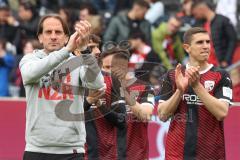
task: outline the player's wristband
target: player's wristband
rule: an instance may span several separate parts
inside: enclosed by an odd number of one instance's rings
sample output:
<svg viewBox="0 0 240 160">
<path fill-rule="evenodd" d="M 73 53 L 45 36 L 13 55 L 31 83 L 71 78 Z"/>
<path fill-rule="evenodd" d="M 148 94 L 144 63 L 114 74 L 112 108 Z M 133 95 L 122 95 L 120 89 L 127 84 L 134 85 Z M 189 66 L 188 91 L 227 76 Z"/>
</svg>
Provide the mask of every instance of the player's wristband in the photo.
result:
<svg viewBox="0 0 240 160">
<path fill-rule="evenodd" d="M 86 97 L 84 97 L 84 109 L 85 111 L 89 110 L 92 104 L 91 104 L 88 102 Z"/>
</svg>

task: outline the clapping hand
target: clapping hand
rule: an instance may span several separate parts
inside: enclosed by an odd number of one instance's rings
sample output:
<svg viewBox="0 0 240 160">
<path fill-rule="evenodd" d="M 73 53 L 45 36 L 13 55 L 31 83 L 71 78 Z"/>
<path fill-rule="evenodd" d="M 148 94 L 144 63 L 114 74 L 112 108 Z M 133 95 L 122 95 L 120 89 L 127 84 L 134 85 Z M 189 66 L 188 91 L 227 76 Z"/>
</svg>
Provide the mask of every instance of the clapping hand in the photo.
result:
<svg viewBox="0 0 240 160">
<path fill-rule="evenodd" d="M 175 78 L 177 89 L 178 89 L 183 93 L 186 89 L 188 86 L 188 77 L 187 77 L 184 75 L 183 74 L 181 68 L 181 64 L 178 64 L 175 70 Z"/>
<path fill-rule="evenodd" d="M 81 51 L 87 48 L 87 44 L 89 43 L 89 36 L 91 32 L 91 24 L 87 21 L 80 21 L 76 23 L 75 28 L 75 33 L 70 36 L 68 43 L 66 46 L 67 50 L 71 52 L 72 52 L 77 49 L 79 49 Z"/>
</svg>

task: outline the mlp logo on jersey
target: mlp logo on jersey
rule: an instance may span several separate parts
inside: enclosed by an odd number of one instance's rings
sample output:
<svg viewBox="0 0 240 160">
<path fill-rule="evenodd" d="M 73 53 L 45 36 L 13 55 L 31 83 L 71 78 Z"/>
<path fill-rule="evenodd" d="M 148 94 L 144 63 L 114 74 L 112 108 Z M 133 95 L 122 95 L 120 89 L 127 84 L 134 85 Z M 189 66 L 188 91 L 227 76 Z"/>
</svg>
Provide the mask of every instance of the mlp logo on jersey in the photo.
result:
<svg viewBox="0 0 240 160">
<path fill-rule="evenodd" d="M 212 91 L 214 87 L 215 83 L 214 81 L 205 81 L 204 84 L 205 90 L 206 88 L 208 92 Z"/>
</svg>

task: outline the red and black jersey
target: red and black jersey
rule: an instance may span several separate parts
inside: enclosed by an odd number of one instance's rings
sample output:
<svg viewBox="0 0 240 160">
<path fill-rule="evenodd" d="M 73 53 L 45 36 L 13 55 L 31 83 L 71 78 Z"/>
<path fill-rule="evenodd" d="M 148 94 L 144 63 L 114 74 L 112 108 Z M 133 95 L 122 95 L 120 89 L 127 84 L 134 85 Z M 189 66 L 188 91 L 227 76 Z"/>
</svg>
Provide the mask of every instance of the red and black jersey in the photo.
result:
<svg viewBox="0 0 240 160">
<path fill-rule="evenodd" d="M 127 154 L 127 159 L 130 160 L 144 160 L 148 159 L 149 148 L 148 141 L 148 122 L 143 122 L 143 121 L 139 119 L 134 115 L 133 114 L 128 106 L 126 106 L 127 110 L 127 120 L 126 118 L 127 124 L 127 142 L 126 146 Z M 130 93 L 134 93 L 136 96 L 136 101 L 141 104 L 144 103 L 150 103 L 153 107 L 154 99 L 154 95 L 152 87 L 141 81 L 136 79 L 134 80 L 133 78 L 132 84 L 127 88 Z"/>
<path fill-rule="evenodd" d="M 120 159 L 122 160 L 127 159 L 131 160 L 148 159 L 148 145 L 147 122 L 143 122 L 136 118 L 131 112 L 126 105 L 120 94 L 120 89 L 121 87 L 119 81 L 109 76 L 105 76 L 104 78 L 107 85 L 107 94 L 106 99 L 108 106 L 110 103 L 112 109 L 110 113 L 104 114 L 104 116 L 86 122 L 87 141 L 86 150 L 86 154 L 85 159 L 94 160 L 109 160 L 107 159 L 115 160 Z M 128 88 L 129 92 L 134 92 L 135 95 L 137 95 L 136 100 L 140 103 L 154 103 L 153 91 L 150 86 L 151 85 L 146 85 L 139 81 L 134 79 L 131 84 Z M 91 112 L 91 117 L 95 117 L 100 112 Z M 102 114 L 104 112 L 99 109 Z M 111 99 L 108 98 L 111 97 Z"/>
<path fill-rule="evenodd" d="M 223 125 L 223 121 L 218 121 L 205 107 L 203 103 L 195 93 L 190 86 L 183 95 L 178 107 L 176 111 L 172 117 L 170 127 L 168 133 L 166 145 L 166 151 L 165 155 L 167 160 L 176 160 L 183 159 L 190 160 L 194 159 L 205 160 L 216 160 L 225 159 L 224 131 Z M 232 86 L 231 81 L 227 72 L 223 70 L 216 68 L 211 65 L 208 69 L 200 73 L 200 81 L 202 85 L 206 88 L 211 95 L 217 98 L 230 103 L 232 99 Z M 161 100 L 165 100 L 169 99 L 176 90 L 175 79 L 175 74 L 174 69 L 168 72 L 164 78 L 160 95 Z M 183 74 L 186 68 L 182 68 Z"/>
<path fill-rule="evenodd" d="M 105 94 L 105 98 L 106 104 L 102 105 L 103 106 L 97 108 L 92 106 L 86 110 L 88 105 L 86 99 L 84 104 L 85 110 L 85 117 L 86 121 L 85 123 L 87 136 L 86 139 L 86 152 L 85 159 L 94 160 L 113 160 L 122 159 L 126 157 L 126 151 L 124 145 L 126 142 L 126 137 L 124 136 L 126 132 L 126 127 L 125 118 L 126 114 L 125 103 L 124 99 L 120 95 L 119 84 L 114 84 L 118 81 L 113 81 L 111 77 L 105 73 L 103 73 L 104 77 L 105 83 L 107 87 Z"/>
</svg>

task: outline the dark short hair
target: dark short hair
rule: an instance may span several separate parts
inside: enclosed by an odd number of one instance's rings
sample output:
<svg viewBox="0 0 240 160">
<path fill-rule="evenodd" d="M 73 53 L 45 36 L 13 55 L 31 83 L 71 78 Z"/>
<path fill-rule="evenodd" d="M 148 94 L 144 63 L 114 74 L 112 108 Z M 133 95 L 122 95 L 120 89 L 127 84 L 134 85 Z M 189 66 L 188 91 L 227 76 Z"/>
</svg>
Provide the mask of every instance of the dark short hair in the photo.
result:
<svg viewBox="0 0 240 160">
<path fill-rule="evenodd" d="M 133 5 L 137 5 L 145 8 L 150 8 L 150 5 L 144 0 L 135 0 L 133 3 Z"/>
<path fill-rule="evenodd" d="M 143 32 L 139 31 L 141 32 L 134 32 L 130 34 L 128 39 L 130 40 L 135 39 L 140 39 L 144 42 L 146 43 L 146 38 Z"/>
<path fill-rule="evenodd" d="M 101 67 L 102 63 L 102 60 L 106 57 L 111 55 L 122 54 L 127 56 L 129 60 L 130 55 L 129 51 L 124 49 L 120 49 L 117 47 L 114 48 L 110 50 L 104 51 L 103 51 L 100 55 L 98 59 L 98 62 Z"/>
<path fill-rule="evenodd" d="M 200 27 L 195 27 L 191 28 L 185 32 L 183 38 L 183 42 L 186 44 L 191 44 L 193 35 L 199 33 L 203 33 L 208 34 L 208 33 L 204 28 Z"/>
<path fill-rule="evenodd" d="M 34 6 L 31 2 L 27 1 L 25 2 L 21 2 L 20 5 L 21 6 L 26 10 L 31 10 L 31 12 L 35 12 L 33 11 L 36 10 Z"/>
<path fill-rule="evenodd" d="M 193 2 L 191 8 L 193 9 L 199 5 L 202 4 L 206 5 L 209 9 L 214 10 L 215 10 L 215 8 L 211 0 L 193 0 Z"/>
<path fill-rule="evenodd" d="M 49 18 L 53 18 L 57 19 L 61 22 L 65 35 L 66 35 L 70 36 L 70 32 L 67 24 L 60 16 L 59 14 L 48 14 L 44 16 L 40 19 L 38 26 L 37 32 L 37 36 L 41 34 L 42 34 L 43 30 L 43 24 L 45 20 Z"/>
<path fill-rule="evenodd" d="M 101 42 L 101 38 L 98 36 L 94 34 L 91 34 L 89 37 L 89 42 L 92 41 L 94 43 L 100 44 Z"/>
<path fill-rule="evenodd" d="M 102 60 L 104 58 L 110 55 L 114 55 L 118 53 L 127 54 L 125 55 L 130 55 L 129 51 L 128 50 L 120 49 L 117 47 L 115 48 L 110 50 L 104 51 L 102 52 L 99 58 Z"/>
<path fill-rule="evenodd" d="M 123 59 L 128 61 L 130 56 L 127 52 L 116 52 L 118 53 L 114 54 L 113 59 Z"/>
<path fill-rule="evenodd" d="M 80 6 L 79 10 L 81 11 L 82 10 L 87 9 L 89 13 L 89 14 L 93 15 L 97 15 L 98 14 L 97 10 L 91 3 L 87 2 L 83 2 Z"/>
</svg>

